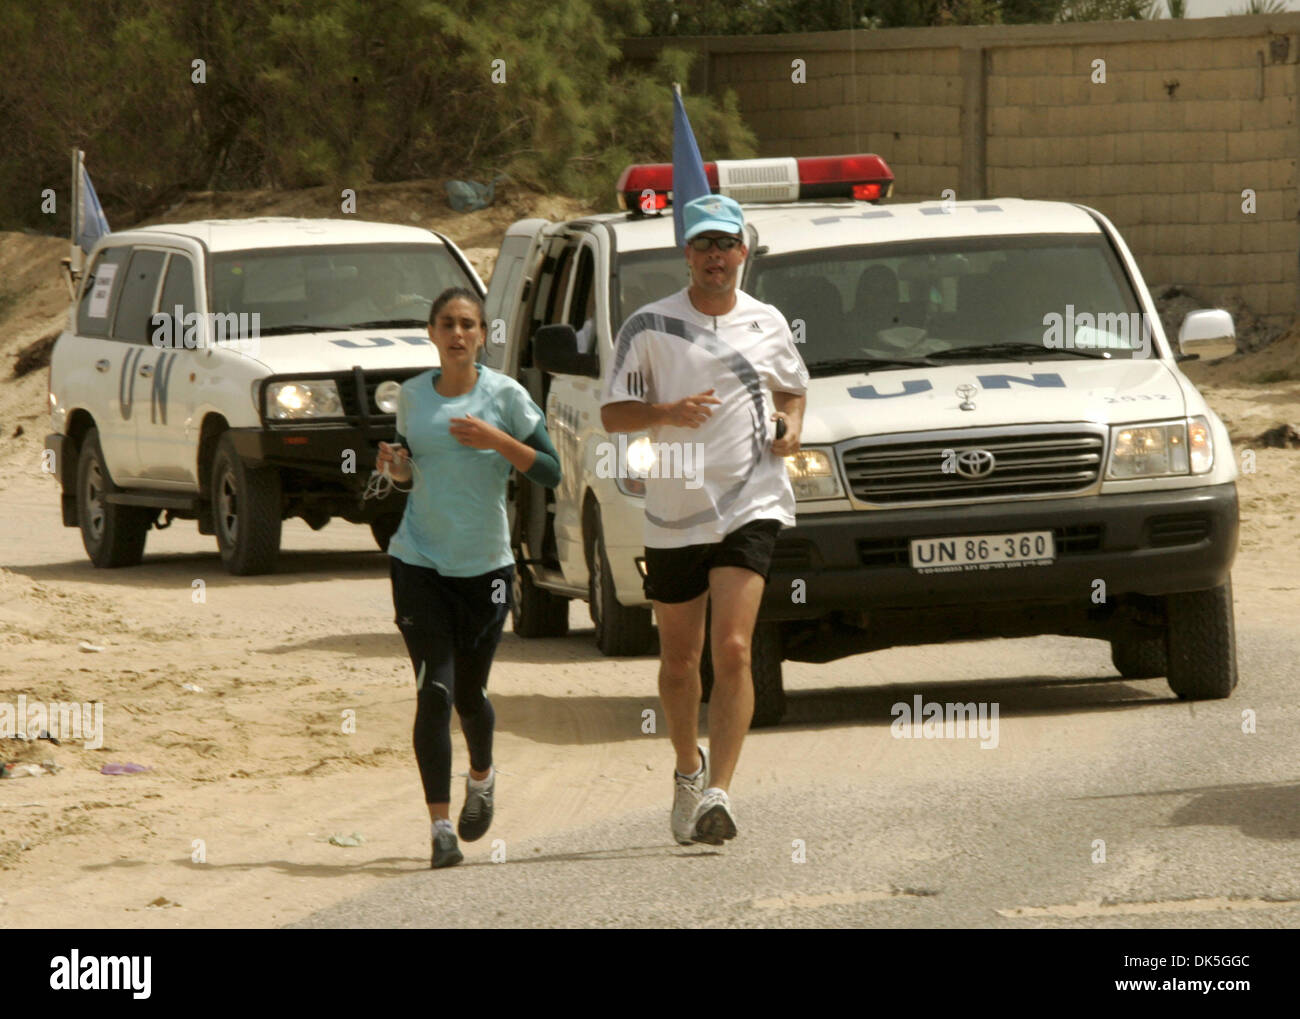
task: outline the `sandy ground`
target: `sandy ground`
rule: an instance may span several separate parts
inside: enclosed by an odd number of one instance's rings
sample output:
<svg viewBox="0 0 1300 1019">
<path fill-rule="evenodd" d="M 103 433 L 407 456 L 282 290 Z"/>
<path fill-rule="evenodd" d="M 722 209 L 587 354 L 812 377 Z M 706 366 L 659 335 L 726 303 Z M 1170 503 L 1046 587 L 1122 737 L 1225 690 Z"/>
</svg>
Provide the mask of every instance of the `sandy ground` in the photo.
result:
<svg viewBox="0 0 1300 1019">
<path fill-rule="evenodd" d="M 391 614 L 385 563 L 364 529 L 337 522 L 316 534 L 297 521 L 287 525 L 282 573 L 262 578 L 229 578 L 222 572 L 211 541 L 182 526 L 152 536 L 145 564 L 129 570 L 96 571 L 84 560 L 77 531 L 59 527 L 52 480 L 10 468 L 0 489 L 0 702 L 98 701 L 104 705 L 104 746 L 20 744 L 10 759 L 59 764 L 58 773 L 0 782 L 0 925 L 7 927 L 241 927 L 283 924 L 427 864 L 427 824 L 409 738 L 414 684 Z M 573 606 L 570 638 L 530 642 L 506 635 L 490 682 L 499 720 L 496 756 L 502 771 L 502 810 L 491 835 L 513 848 L 660 804 L 667 810 L 669 751 L 663 736 L 642 733 L 642 711 L 656 708 L 654 659 L 603 660 L 594 648 L 584 606 Z M 1293 628 L 1300 564 L 1289 494 L 1300 490 L 1300 454 L 1273 451 L 1244 485 L 1244 543 L 1233 574 L 1239 621 Z M 786 665 L 793 688 L 854 687 L 927 674 L 923 649 L 899 649 L 820 666 Z M 809 768 L 808 732 L 777 730 L 749 740 L 737 796 L 777 791 Z M 889 739 L 866 743 L 859 725 L 819 730 L 815 755 L 828 763 L 887 753 Z M 1072 719 L 1072 739 L 1105 742 L 1109 724 L 1103 711 Z M 105 762 L 137 762 L 152 770 L 128 777 L 98 774 Z M 359 848 L 330 845 L 328 836 L 358 832 L 366 841 Z M 1049 726 L 1021 737 L 1048 745 L 1056 738 Z M 470 861 L 491 854 L 489 840 L 467 848 Z M 205 581 L 204 602 L 194 601 L 194 580 Z M 454 780 L 453 810 L 461 800 L 460 779 Z M 455 768 L 467 766 L 458 741 Z M 343 731 L 350 711 L 356 731 Z"/>
<path fill-rule="evenodd" d="M 392 618 L 385 561 L 364 529 L 337 521 L 317 534 L 297 520 L 286 524 L 281 573 L 263 578 L 227 578 L 209 539 L 185 522 L 151 535 L 144 566 L 97 572 L 86 561 L 77 530 L 60 527 L 56 483 L 38 469 L 45 430 L 45 371 L 0 383 L 0 702 L 100 702 L 105 706 L 103 747 L 3 740 L 0 759 L 20 763 L 54 762 L 57 773 L 0 782 L 0 927 L 252 927 L 286 923 L 401 874 L 428 867 L 428 829 L 410 743 L 414 681 Z M 606 661 L 594 650 L 585 605 L 573 606 L 571 638 L 528 642 L 506 635 L 490 682 L 499 717 L 497 752 L 509 805 L 491 834 L 514 846 L 662 802 L 667 809 L 669 753 L 664 736 L 642 733 L 642 711 L 656 708 L 654 659 Z M 1300 574 L 1296 497 L 1300 490 L 1300 450 L 1262 449 L 1251 437 L 1281 422 L 1300 423 L 1300 337 L 1294 334 L 1255 356 L 1190 370 L 1257 468 L 1240 479 L 1243 536 L 1233 579 L 1239 618 L 1293 628 Z M 62 241 L 0 234 L 0 276 L 18 298 L 0 304 L 0 353 L 12 354 L 62 322 L 64 291 L 52 267 L 64 252 Z M 749 743 L 737 790 L 775 788 L 808 758 L 807 734 L 777 732 Z M 853 685 L 889 674 L 914 651 L 888 651 L 822 667 L 787 666 L 792 685 Z M 512 207 L 478 232 L 437 225 L 491 253 L 493 237 L 520 212 Z M 852 726 L 818 734 L 819 754 L 854 753 Z M 106 762 L 145 764 L 150 771 L 125 777 L 99 774 Z M 361 847 L 332 846 L 329 836 L 361 833 Z M 194 215 L 231 215 L 214 201 L 212 210 L 195 203 Z M 486 842 L 469 848 L 470 859 L 491 853 Z M 467 766 L 458 742 L 455 768 Z"/>
</svg>

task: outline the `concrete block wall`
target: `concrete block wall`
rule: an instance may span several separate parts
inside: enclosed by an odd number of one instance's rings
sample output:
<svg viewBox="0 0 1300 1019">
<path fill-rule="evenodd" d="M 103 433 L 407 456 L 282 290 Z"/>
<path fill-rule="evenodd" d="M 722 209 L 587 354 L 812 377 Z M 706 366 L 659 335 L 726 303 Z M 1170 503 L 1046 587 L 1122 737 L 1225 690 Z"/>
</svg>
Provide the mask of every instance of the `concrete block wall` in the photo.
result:
<svg viewBox="0 0 1300 1019">
<path fill-rule="evenodd" d="M 747 122 L 759 137 L 760 154 L 795 156 L 872 150 L 909 169 L 894 192 L 898 198 L 936 196 L 945 188 L 957 189 L 960 160 L 961 83 L 957 48 L 856 52 L 842 51 L 764 54 L 757 60 L 749 53 L 718 54 L 711 64 L 710 89 L 732 88 L 738 95 Z M 795 60 L 803 60 L 807 83 L 796 83 Z"/>
<path fill-rule="evenodd" d="M 894 201 L 937 199 L 950 187 L 962 198 L 1015 196 L 1081 202 L 1106 214 L 1123 233 L 1150 284 L 1192 285 L 1210 297 L 1239 296 L 1260 316 L 1288 322 L 1300 312 L 1300 203 L 1295 166 L 1300 154 L 1297 101 L 1300 96 L 1300 15 L 1294 14 L 1171 21 L 920 29 L 670 40 L 671 45 L 700 50 L 689 88 L 719 93 L 730 88 L 758 139 L 760 155 L 805 155 L 871 151 L 884 155 L 897 176 Z M 666 40 L 629 40 L 624 49 L 629 59 L 651 59 Z"/>
</svg>

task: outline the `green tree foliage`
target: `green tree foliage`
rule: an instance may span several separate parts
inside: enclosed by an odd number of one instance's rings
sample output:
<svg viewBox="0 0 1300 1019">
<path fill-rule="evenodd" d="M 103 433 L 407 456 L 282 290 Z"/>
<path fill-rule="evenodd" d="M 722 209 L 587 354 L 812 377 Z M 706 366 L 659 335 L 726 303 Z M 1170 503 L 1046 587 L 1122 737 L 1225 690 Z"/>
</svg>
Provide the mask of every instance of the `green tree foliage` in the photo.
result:
<svg viewBox="0 0 1300 1019">
<path fill-rule="evenodd" d="M 648 34 L 659 36 L 763 34 L 841 30 L 850 28 L 915 27 L 945 25 L 991 24 L 1000 21 L 999 12 L 1006 4 L 1000 0 L 713 0 L 707 3 L 696 0 L 646 0 L 645 8 L 649 23 Z M 1020 20 L 1051 20 L 1062 0 L 1010 0 L 1035 11 L 1044 6 L 1050 8 L 1048 16 Z"/>
<path fill-rule="evenodd" d="M 955 25 L 1015 24 L 1153 18 L 1159 16 L 1161 0 L 644 0 L 648 24 L 647 33 L 655 36 L 758 34 L 839 30 L 851 28 L 886 28 Z M 1280 3 L 1284 0 L 1249 0 L 1253 3 Z"/>
<path fill-rule="evenodd" d="M 1002 0 L 1000 7 L 1002 23 L 1010 24 L 1049 23 L 1056 20 L 1063 5 L 1063 0 Z"/>
<path fill-rule="evenodd" d="M 998 0 L 867 0 L 866 7 L 867 15 L 873 26 L 882 28 L 993 24 L 1001 21 Z"/>
<path fill-rule="evenodd" d="M 40 213 L 40 191 L 48 186 L 67 196 L 70 147 L 81 147 L 111 221 L 131 221 L 160 210 L 186 189 L 325 186 L 359 187 L 370 181 L 458 177 L 488 178 L 496 172 L 566 193 L 613 202 L 613 180 L 626 161 L 671 158 L 671 81 L 686 81 L 690 57 L 669 49 L 652 68 L 625 65 L 617 40 L 649 29 L 641 0 L 503 0 L 487 9 L 472 0 L 101 0 L 6 0 L 0 17 L 0 225 L 67 226 L 66 200 L 56 224 Z M 701 149 L 709 159 L 751 156 L 755 140 L 740 117 L 734 94 L 686 97 Z M 195 60 L 203 60 L 204 83 L 192 81 Z"/>
<path fill-rule="evenodd" d="M 661 36 L 772 34 L 846 29 L 850 27 L 867 27 L 869 0 L 645 0 L 644 7 L 647 23 L 647 34 Z"/>
<path fill-rule="evenodd" d="M 1232 15 L 1252 15 L 1285 13 L 1290 9 L 1287 0 L 1249 0 L 1244 6 L 1228 13 Z"/>
<path fill-rule="evenodd" d="M 1066 22 L 1104 21 L 1113 20 L 1148 20 L 1160 17 L 1160 0 L 1068 0 L 1063 6 L 1059 15 L 1059 21 Z"/>
</svg>

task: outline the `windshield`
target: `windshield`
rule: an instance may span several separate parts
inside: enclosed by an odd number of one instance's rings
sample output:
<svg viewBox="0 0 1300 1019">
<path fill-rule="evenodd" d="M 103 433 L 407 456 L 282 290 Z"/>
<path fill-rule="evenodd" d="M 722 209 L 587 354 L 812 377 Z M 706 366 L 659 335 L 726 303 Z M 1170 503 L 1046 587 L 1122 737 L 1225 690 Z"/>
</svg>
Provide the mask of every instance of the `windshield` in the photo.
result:
<svg viewBox="0 0 1300 1019">
<path fill-rule="evenodd" d="M 806 364 L 843 359 L 1027 359 L 1045 356 L 1150 356 L 1151 341 L 1132 290 L 1104 238 L 1098 235 L 951 238 L 912 243 L 823 249 L 754 259 L 746 288 L 754 297 L 778 307 L 790 322 Z"/>
<path fill-rule="evenodd" d="M 616 334 L 626 319 L 641 307 L 678 291 L 689 283 L 689 273 L 682 249 L 668 248 L 626 253 L 620 257 L 614 306 L 613 326 Z"/>
<path fill-rule="evenodd" d="M 998 360 L 1052 356 L 1111 356 L 1119 359 L 1151 355 L 1153 341 L 1131 288 L 1108 244 L 1102 236 L 1073 234 L 961 238 L 806 250 L 788 255 L 752 257 L 744 289 L 758 299 L 778 307 L 790 323 L 803 358 L 814 375 L 818 363 L 839 362 L 825 372 L 852 371 L 845 361 Z M 678 290 L 689 281 L 682 254 L 674 248 L 624 254 L 619 263 L 616 327 L 640 306 Z"/>
<path fill-rule="evenodd" d="M 363 326 L 381 328 L 386 325 L 420 325 L 427 322 L 434 298 L 447 287 L 462 286 L 475 289 L 467 273 L 443 245 L 354 245 L 281 248 L 216 253 L 211 256 L 211 283 L 212 311 L 218 314 L 260 314 L 260 333 Z"/>
</svg>

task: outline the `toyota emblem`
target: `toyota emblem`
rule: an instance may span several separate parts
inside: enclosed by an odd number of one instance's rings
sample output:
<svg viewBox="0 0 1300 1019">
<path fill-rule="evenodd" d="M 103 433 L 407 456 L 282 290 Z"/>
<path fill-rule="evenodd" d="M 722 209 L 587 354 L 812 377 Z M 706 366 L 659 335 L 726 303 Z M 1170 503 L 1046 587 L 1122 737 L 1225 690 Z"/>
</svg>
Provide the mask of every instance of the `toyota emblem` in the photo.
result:
<svg viewBox="0 0 1300 1019">
<path fill-rule="evenodd" d="M 991 452 L 981 449 L 963 450 L 956 457 L 956 471 L 960 476 L 970 479 L 981 479 L 987 477 L 993 472 L 995 465 L 995 457 Z"/>
</svg>

